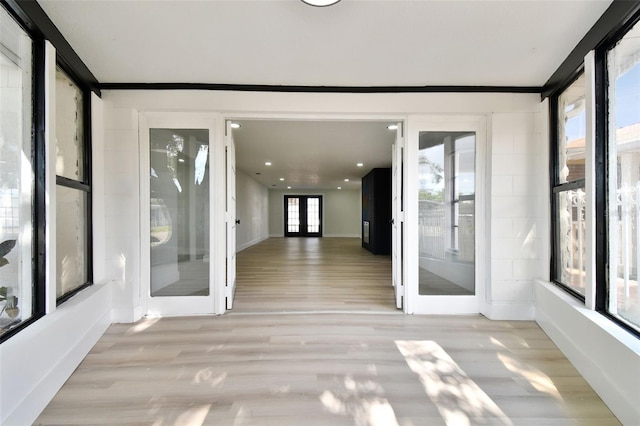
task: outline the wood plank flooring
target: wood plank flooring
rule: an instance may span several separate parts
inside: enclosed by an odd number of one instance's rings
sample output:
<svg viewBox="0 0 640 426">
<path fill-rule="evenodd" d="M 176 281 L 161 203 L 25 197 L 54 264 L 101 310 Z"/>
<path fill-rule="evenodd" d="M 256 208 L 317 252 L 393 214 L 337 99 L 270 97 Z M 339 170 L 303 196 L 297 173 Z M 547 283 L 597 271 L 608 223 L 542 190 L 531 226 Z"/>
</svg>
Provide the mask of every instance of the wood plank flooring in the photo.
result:
<svg viewBox="0 0 640 426">
<path fill-rule="evenodd" d="M 276 426 L 350 425 L 405 425 L 514 425 L 537 426 L 588 425 L 597 426 L 620 424 L 580 375 L 534 322 L 491 321 L 479 316 L 447 317 L 336 313 L 298 314 L 266 314 L 150 319 L 134 324 L 113 324 L 36 421 L 37 425 L 256 425 Z"/>
<path fill-rule="evenodd" d="M 325 239 L 320 240 L 270 239 L 239 254 L 236 304 L 232 313 L 222 316 L 145 319 L 135 324 L 113 324 L 34 423 L 41 425 L 207 425 L 312 426 L 316 425 L 395 426 L 450 425 L 596 426 L 618 425 L 618 421 L 563 355 L 534 322 L 491 321 L 479 316 L 410 316 L 399 313 L 393 306 L 389 259 L 371 255 L 359 248 L 359 240 Z"/>
<path fill-rule="evenodd" d="M 357 238 L 270 238 L 237 254 L 237 278 L 233 312 L 355 311 L 377 311 L 396 312 L 391 281 L 391 256 L 376 256 L 361 247 L 361 241 Z"/>
</svg>

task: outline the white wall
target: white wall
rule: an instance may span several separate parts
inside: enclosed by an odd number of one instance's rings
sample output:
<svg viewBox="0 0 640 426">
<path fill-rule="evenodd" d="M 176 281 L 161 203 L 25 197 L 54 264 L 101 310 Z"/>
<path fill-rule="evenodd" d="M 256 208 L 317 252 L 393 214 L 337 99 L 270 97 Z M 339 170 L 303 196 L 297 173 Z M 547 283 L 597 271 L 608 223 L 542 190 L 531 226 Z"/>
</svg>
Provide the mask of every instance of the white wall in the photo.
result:
<svg viewBox="0 0 640 426">
<path fill-rule="evenodd" d="M 339 190 L 304 191 L 284 190 L 269 190 L 269 234 L 273 237 L 284 237 L 284 195 L 323 195 L 323 237 L 352 237 L 359 238 L 361 234 L 361 192 L 357 190 Z"/>
<path fill-rule="evenodd" d="M 269 237 L 269 190 L 264 186 L 242 172 L 237 171 L 236 176 L 236 216 L 240 221 L 236 228 L 236 248 L 238 252 L 262 241 Z"/>
<path fill-rule="evenodd" d="M 548 183 L 547 143 L 544 117 L 539 110 L 532 113 L 492 113 L 489 133 L 490 145 L 490 183 L 491 193 L 489 206 L 490 210 L 490 285 L 487 290 L 487 316 L 493 319 L 533 319 L 534 314 L 533 293 L 533 283 L 536 278 L 545 279 L 548 275 L 548 263 L 544 262 L 549 235 L 544 224 L 548 215 L 547 203 Z"/>
<path fill-rule="evenodd" d="M 132 322 L 142 317 L 140 279 L 140 184 L 139 167 L 140 161 L 138 139 L 138 111 L 133 108 L 113 108 L 106 102 L 104 118 L 105 124 L 105 144 L 103 157 L 105 173 L 104 192 L 105 203 L 104 214 L 105 227 L 108 231 L 106 235 L 104 261 L 108 278 L 113 281 L 114 322 Z"/>
</svg>

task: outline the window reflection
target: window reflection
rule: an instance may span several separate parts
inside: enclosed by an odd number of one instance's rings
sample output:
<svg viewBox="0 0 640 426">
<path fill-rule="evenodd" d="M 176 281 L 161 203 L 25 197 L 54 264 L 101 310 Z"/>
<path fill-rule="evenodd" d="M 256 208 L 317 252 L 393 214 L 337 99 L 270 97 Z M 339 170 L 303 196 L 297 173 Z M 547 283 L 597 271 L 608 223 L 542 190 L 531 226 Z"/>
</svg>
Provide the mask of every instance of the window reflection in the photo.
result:
<svg viewBox="0 0 640 426">
<path fill-rule="evenodd" d="M 209 294 L 209 182 L 206 177 L 208 172 L 209 134 L 208 129 L 150 129 L 150 229 L 151 293 L 152 297 L 173 296 L 205 296 Z"/>
</svg>

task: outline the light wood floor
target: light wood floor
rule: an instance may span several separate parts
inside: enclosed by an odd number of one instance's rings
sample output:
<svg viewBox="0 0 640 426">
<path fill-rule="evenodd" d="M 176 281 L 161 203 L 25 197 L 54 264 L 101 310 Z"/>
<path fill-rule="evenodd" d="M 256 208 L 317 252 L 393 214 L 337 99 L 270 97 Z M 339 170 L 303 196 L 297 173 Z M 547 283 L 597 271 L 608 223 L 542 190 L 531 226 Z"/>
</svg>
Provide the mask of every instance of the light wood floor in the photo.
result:
<svg viewBox="0 0 640 426">
<path fill-rule="evenodd" d="M 41 425 L 264 425 L 269 426 L 364 425 L 516 425 L 539 426 L 583 425 L 602 426 L 620 424 L 590 387 L 534 322 L 491 321 L 479 316 L 449 317 L 329 313 L 325 314 L 267 314 L 155 319 L 111 326 L 37 420 Z"/>
<path fill-rule="evenodd" d="M 233 313 L 242 312 L 345 311 L 377 311 L 396 312 L 393 288 L 391 282 L 391 256 L 377 256 L 362 248 L 360 238 L 270 238 L 237 254 L 237 277 Z"/>
<path fill-rule="evenodd" d="M 379 258 L 361 251 L 350 241 L 272 239 L 239 254 L 238 287 L 234 312 L 225 316 L 147 319 L 134 324 L 113 324 L 35 422 L 44 425 L 252 425 L 277 426 L 352 425 L 358 426 L 491 425 L 557 426 L 566 425 L 606 426 L 620 424 L 575 369 L 534 322 L 491 321 L 479 316 L 407 316 L 395 311 L 389 279 L 390 267 L 388 258 Z M 320 311 L 306 314 L 295 310 Z"/>
</svg>

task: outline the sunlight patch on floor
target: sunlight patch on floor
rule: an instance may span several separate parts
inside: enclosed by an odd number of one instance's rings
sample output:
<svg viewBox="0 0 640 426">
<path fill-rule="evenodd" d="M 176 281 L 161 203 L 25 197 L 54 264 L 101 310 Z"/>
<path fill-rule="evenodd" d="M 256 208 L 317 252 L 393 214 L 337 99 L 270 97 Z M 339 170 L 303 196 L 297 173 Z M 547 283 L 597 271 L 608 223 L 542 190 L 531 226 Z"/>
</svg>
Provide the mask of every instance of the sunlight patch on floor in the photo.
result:
<svg viewBox="0 0 640 426">
<path fill-rule="evenodd" d="M 478 423 L 475 419 L 492 419 L 492 424 L 501 425 L 513 425 L 508 417 L 493 401 L 453 360 L 440 345 L 432 341 L 395 341 L 397 347 L 412 371 L 418 375 L 428 396 L 437 407 L 447 425 L 464 426 Z"/>
</svg>

